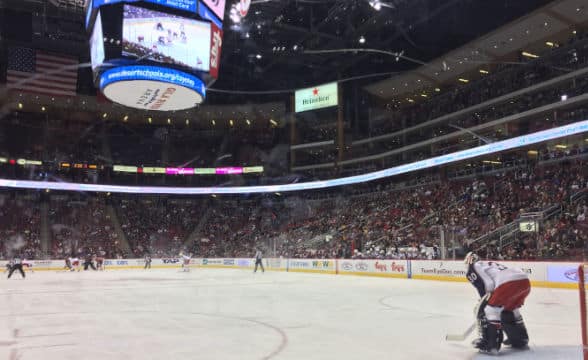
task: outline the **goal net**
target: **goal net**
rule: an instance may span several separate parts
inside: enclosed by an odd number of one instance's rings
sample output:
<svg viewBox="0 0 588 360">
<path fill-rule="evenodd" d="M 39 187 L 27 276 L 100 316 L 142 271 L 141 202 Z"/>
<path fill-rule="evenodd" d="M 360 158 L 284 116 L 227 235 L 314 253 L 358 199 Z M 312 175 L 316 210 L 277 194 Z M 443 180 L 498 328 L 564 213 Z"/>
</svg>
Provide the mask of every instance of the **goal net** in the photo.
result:
<svg viewBox="0 0 588 360">
<path fill-rule="evenodd" d="M 588 318 L 587 309 L 586 283 L 585 277 L 588 264 L 581 264 L 578 269 L 578 280 L 580 301 L 581 321 L 582 334 L 583 352 L 583 359 L 588 360 L 588 335 L 587 322 Z"/>
</svg>

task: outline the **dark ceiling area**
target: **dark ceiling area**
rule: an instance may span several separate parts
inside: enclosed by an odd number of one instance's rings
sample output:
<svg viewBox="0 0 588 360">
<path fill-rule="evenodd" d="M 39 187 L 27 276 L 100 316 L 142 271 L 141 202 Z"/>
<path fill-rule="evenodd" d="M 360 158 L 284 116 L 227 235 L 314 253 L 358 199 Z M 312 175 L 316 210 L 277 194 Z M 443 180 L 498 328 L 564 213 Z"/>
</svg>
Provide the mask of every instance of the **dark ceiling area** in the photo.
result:
<svg viewBox="0 0 588 360">
<path fill-rule="evenodd" d="M 224 21 L 224 36 L 219 81 L 213 84 L 207 100 L 208 104 L 237 103 L 243 101 L 273 101 L 284 96 L 245 97 L 240 92 L 289 90 L 337 80 L 359 77 L 358 84 L 365 85 L 382 79 L 394 73 L 413 69 L 426 62 L 479 37 L 550 2 L 546 0 L 384 0 L 379 11 L 372 6 L 376 0 L 253 0 L 248 15 L 236 25 L 229 16 L 230 8 L 237 0 L 228 0 Z M 63 8 L 58 5 L 72 0 L 0 0 L 0 7 L 13 14 L 29 11 L 32 18 L 31 34 L 24 34 L 19 30 L 15 32 L 20 34 L 17 40 L 30 39 L 39 46 L 61 52 L 76 52 L 82 62 L 90 58 L 85 34 L 78 30 L 84 27 L 83 1 L 75 0 L 74 8 Z M 89 69 L 86 74 L 81 74 L 78 88 L 83 93 L 94 91 Z M 344 52 L 307 53 L 311 51 L 330 51 L 342 49 L 374 49 L 391 53 L 403 52 L 404 57 L 398 58 L 389 54 L 348 50 Z"/>
<path fill-rule="evenodd" d="M 213 87 L 220 89 L 255 90 L 291 89 L 340 79 L 380 73 L 402 72 L 419 66 L 418 62 L 409 61 L 385 54 L 358 52 L 342 52 L 315 54 L 305 53 L 311 50 L 355 49 L 360 48 L 399 52 L 412 59 L 427 62 L 548 3 L 548 0 L 394 0 L 385 2 L 386 6 L 377 11 L 371 6 L 369 0 L 302 0 L 294 1 L 281 0 L 252 4 L 249 13 L 237 26 L 226 16 L 221 78 Z M 363 84 L 382 78 L 376 77 L 364 79 Z M 360 43 L 362 36 L 365 42 Z"/>
</svg>

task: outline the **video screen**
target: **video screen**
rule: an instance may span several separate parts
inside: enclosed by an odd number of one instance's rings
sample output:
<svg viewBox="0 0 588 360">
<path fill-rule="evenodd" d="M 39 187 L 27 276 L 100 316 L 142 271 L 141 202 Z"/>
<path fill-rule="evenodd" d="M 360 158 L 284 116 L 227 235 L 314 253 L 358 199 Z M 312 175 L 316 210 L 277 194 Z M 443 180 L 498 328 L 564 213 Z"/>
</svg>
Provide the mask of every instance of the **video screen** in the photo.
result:
<svg viewBox="0 0 588 360">
<path fill-rule="evenodd" d="M 94 70 L 104 62 L 105 55 L 102 24 L 100 11 L 97 15 L 95 24 L 90 41 L 91 57 L 91 61 L 92 69 Z"/>
<path fill-rule="evenodd" d="M 123 55 L 169 64 L 185 67 L 199 71 L 209 71 L 210 65 L 210 48 L 211 34 L 210 23 L 185 18 L 165 13 L 128 5 L 125 4 L 123 18 Z"/>
</svg>

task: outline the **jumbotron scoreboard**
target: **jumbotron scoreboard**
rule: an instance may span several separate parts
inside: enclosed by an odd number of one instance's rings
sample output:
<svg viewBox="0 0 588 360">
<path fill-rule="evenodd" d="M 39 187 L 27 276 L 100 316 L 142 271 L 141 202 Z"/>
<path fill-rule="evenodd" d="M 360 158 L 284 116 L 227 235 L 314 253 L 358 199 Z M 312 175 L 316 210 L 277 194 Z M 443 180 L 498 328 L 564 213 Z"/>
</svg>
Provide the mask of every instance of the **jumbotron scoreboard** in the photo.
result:
<svg viewBox="0 0 588 360">
<path fill-rule="evenodd" d="M 136 109 L 162 111 L 173 111 L 191 108 L 205 101 L 206 90 L 218 77 L 223 34 L 222 30 L 225 0 L 90 0 L 87 7 L 86 26 L 89 35 L 91 62 L 95 84 L 105 97 L 116 103 Z"/>
</svg>

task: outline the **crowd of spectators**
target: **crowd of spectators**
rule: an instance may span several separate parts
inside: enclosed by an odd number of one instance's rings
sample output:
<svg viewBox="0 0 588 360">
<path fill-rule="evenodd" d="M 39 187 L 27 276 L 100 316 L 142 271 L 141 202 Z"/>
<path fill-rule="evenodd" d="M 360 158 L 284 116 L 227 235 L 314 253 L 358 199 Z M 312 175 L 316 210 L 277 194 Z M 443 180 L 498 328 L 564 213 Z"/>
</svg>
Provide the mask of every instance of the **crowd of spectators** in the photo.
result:
<svg viewBox="0 0 588 360">
<path fill-rule="evenodd" d="M 40 223 L 41 216 L 39 208 L 31 205 L 35 203 L 35 194 L 21 194 L 5 192 L 0 195 L 0 258 L 5 258 L 16 255 L 19 255 L 27 259 L 31 259 L 38 258 L 41 254 Z"/>
<path fill-rule="evenodd" d="M 201 215 L 202 201 L 198 199 L 188 200 L 169 199 L 165 197 L 157 197 L 155 198 L 124 198 L 113 200 L 122 230 L 131 248 L 132 253 L 125 255 L 135 257 L 141 257 L 148 253 L 154 256 L 162 256 L 176 255 L 184 249 L 184 245 Z"/>
<path fill-rule="evenodd" d="M 123 249 L 113 224 L 113 220 L 108 212 L 105 199 L 101 197 L 87 197 L 80 199 L 73 199 L 65 195 L 58 195 L 49 199 L 48 216 L 49 230 L 51 237 L 51 256 L 60 259 L 68 257 L 83 257 L 90 255 L 115 258 L 123 256 Z"/>
<path fill-rule="evenodd" d="M 487 256 L 502 259 L 580 259 L 584 254 L 588 238 L 586 215 L 588 211 L 588 175 L 585 156 L 571 152 L 562 157 L 548 156 L 548 160 L 488 174 L 442 181 L 435 177 L 430 178 L 432 182 L 356 194 L 335 193 L 332 197 L 307 198 L 302 194 L 221 198 L 215 197 L 176 198 L 170 197 L 142 197 L 121 195 L 87 196 L 55 194 L 42 199 L 34 193 L 5 193 L 0 199 L 2 242 L 2 256 L 11 256 L 15 249 L 29 258 L 99 255 L 109 257 L 141 257 L 148 253 L 155 257 L 177 256 L 182 250 L 201 257 L 250 257 L 256 248 L 262 248 L 266 255 L 294 258 L 374 258 L 378 259 L 439 258 L 444 249 L 451 255 L 456 248 L 458 256 L 471 249 L 478 250 Z M 528 214 L 540 214 L 548 209 L 559 209 L 539 219 L 539 231 L 535 233 L 516 232 L 504 243 L 488 235 Z M 44 201 L 47 207 L 47 222 L 50 232 L 50 254 L 41 254 L 41 205 Z"/>
</svg>

